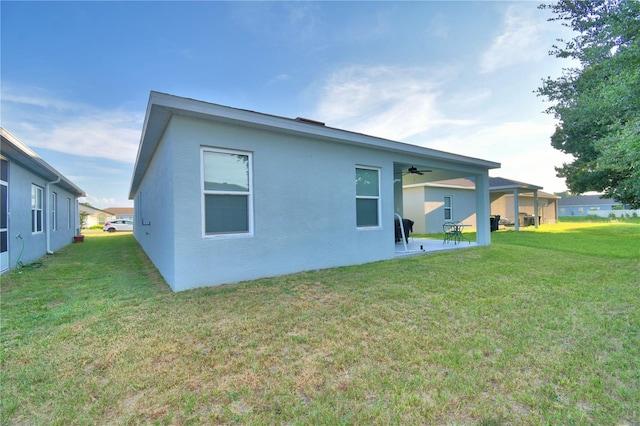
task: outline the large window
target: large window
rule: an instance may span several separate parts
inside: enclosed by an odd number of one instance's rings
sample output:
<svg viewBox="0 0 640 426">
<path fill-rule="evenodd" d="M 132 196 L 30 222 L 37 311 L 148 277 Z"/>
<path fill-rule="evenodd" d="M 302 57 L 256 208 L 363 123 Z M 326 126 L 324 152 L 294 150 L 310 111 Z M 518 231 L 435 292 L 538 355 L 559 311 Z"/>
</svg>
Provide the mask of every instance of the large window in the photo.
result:
<svg viewBox="0 0 640 426">
<path fill-rule="evenodd" d="M 452 220 L 452 197 L 450 196 L 444 196 L 444 220 Z"/>
<path fill-rule="evenodd" d="M 251 153 L 214 149 L 202 148 L 202 159 L 203 224 L 204 236 L 211 236 L 241 234 L 252 234 L 253 230 L 252 219 L 252 184 Z"/>
<path fill-rule="evenodd" d="M 32 233 L 39 233 L 43 231 L 43 188 L 32 184 L 31 189 L 31 200 L 32 222 Z"/>
<path fill-rule="evenodd" d="M 379 170 L 372 168 L 356 167 L 356 219 L 357 227 L 361 228 L 372 227 L 380 227 L 380 197 Z"/>
</svg>

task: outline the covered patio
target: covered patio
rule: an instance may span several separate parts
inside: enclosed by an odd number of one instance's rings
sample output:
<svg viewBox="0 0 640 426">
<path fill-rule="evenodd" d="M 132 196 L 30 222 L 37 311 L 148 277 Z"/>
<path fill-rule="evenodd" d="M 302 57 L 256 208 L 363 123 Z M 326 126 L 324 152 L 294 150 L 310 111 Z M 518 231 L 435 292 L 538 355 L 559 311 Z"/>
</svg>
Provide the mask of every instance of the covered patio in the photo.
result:
<svg viewBox="0 0 640 426">
<path fill-rule="evenodd" d="M 458 250 L 472 248 L 480 246 L 477 242 L 469 242 L 465 241 L 457 243 L 451 242 L 443 242 L 443 239 L 437 239 L 417 238 L 409 237 L 407 244 L 400 242 L 395 244 L 395 258 L 401 257 L 445 251 Z"/>
<path fill-rule="evenodd" d="M 512 206 L 508 206 L 507 210 L 511 212 L 513 222 L 514 230 L 518 231 L 520 229 L 521 215 L 523 214 L 519 205 L 520 195 L 529 194 L 533 194 L 533 225 L 538 229 L 540 217 L 540 209 L 538 195 L 538 191 L 544 189 L 539 186 L 499 177 L 490 177 L 490 194 L 492 203 L 504 195 L 508 194 L 512 195 Z"/>
<path fill-rule="evenodd" d="M 462 248 L 462 246 L 472 247 L 489 245 L 491 240 L 490 219 L 490 190 L 488 170 L 501 167 L 499 163 L 465 157 L 461 159 L 457 158 L 430 158 L 410 157 L 410 159 L 397 158 L 394 162 L 394 210 L 395 220 L 401 222 L 405 219 L 415 222 L 424 221 L 425 211 L 411 212 L 404 212 L 404 187 L 408 185 L 421 185 L 451 179 L 471 179 L 474 183 L 474 190 L 469 204 L 474 213 L 472 220 L 473 224 L 468 221 L 462 226 L 473 226 L 476 232 L 476 242 L 469 244 L 466 240 L 463 244 L 445 243 L 441 240 L 410 238 L 406 246 L 402 241 L 396 244 L 395 249 L 396 256 Z M 457 219 L 452 217 L 447 218 L 443 206 L 438 210 L 442 218 L 439 222 L 440 226 L 446 221 Z"/>
</svg>

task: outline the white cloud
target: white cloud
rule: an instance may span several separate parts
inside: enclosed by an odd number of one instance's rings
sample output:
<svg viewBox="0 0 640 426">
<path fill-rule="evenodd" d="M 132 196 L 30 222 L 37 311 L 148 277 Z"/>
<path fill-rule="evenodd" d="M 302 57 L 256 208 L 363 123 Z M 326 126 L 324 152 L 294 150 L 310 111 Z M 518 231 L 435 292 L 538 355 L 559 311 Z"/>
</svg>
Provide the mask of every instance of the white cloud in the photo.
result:
<svg viewBox="0 0 640 426">
<path fill-rule="evenodd" d="M 554 123 L 551 118 L 543 116 L 539 121 L 522 121 L 504 122 L 491 125 L 469 127 L 465 132 L 453 131 L 447 137 L 431 141 L 423 145 L 432 148 L 497 162 L 501 163 L 501 168 L 490 172 L 491 176 L 499 176 L 541 186 L 548 192 L 558 192 L 565 189 L 564 181 L 556 177 L 554 168 L 571 158 L 550 146 L 550 137 L 554 130 Z"/>
<path fill-rule="evenodd" d="M 109 207 L 116 207 L 121 205 L 115 198 L 111 198 L 105 197 L 101 198 L 93 196 L 88 196 L 85 201 L 89 203 L 94 206 L 102 206 L 97 208 L 103 209 Z"/>
<path fill-rule="evenodd" d="M 142 118 L 138 115 L 116 110 L 97 113 L 91 113 L 54 124 L 51 128 L 45 129 L 33 135 L 32 146 L 44 148 L 86 157 L 99 157 L 133 164 L 136 157 L 142 123 Z"/>
<path fill-rule="evenodd" d="M 41 148 L 85 157 L 104 158 L 133 164 L 136 158 L 143 118 L 142 114 L 121 109 L 101 110 L 83 105 L 65 101 L 37 88 L 17 90 L 6 84 L 2 94 L 3 125 L 18 136 L 25 143 L 34 149 Z"/>
<path fill-rule="evenodd" d="M 535 14 L 538 10 L 532 9 L 530 3 L 510 5 L 506 10 L 504 29 L 501 34 L 496 37 L 490 47 L 481 57 L 480 66 L 481 72 L 488 73 L 517 64 L 540 61 L 546 57 L 549 45 L 542 35 L 545 29 L 545 20 Z"/>
<path fill-rule="evenodd" d="M 6 111 L 7 105 L 21 105 L 27 107 L 34 107 L 59 111 L 67 111 L 80 108 L 80 105 L 58 98 L 52 93 L 44 89 L 36 87 L 32 87 L 26 88 L 13 86 L 7 82 L 3 82 L 2 94 L 3 115 Z"/>
<path fill-rule="evenodd" d="M 430 69 L 416 67 L 378 66 L 372 67 L 352 66 L 334 72 L 326 81 L 320 91 L 318 105 L 313 115 L 331 126 L 343 128 L 372 135 L 401 141 L 423 133 L 437 126 L 469 125 L 469 121 L 448 118 L 438 109 L 438 99 L 441 93 L 442 80 L 449 70 L 442 66 L 438 72 Z"/>
</svg>

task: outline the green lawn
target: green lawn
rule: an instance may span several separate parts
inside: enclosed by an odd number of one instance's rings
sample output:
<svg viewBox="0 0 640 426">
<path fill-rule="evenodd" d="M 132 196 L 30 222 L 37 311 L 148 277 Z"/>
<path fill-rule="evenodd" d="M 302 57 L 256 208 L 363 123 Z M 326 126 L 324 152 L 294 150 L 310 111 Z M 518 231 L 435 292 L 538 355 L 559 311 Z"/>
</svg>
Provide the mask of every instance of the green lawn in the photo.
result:
<svg viewBox="0 0 640 426">
<path fill-rule="evenodd" d="M 630 425 L 640 423 L 640 224 L 580 224 L 569 223 L 520 232 L 494 232 L 492 246 L 305 273 L 173 294 L 129 234 L 87 236 L 83 244 L 74 244 L 43 260 L 43 265 L 1 277 L 1 404 L 3 424 L 71 425 L 102 424 L 225 424 L 575 424 Z"/>
</svg>

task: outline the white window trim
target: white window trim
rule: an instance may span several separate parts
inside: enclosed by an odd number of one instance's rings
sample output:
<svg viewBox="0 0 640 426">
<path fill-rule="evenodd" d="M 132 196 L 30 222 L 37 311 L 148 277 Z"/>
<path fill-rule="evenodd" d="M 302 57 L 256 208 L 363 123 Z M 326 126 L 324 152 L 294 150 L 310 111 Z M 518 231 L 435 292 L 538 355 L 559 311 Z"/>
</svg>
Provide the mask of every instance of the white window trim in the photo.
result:
<svg viewBox="0 0 640 426">
<path fill-rule="evenodd" d="M 72 207 L 71 198 L 67 198 L 67 221 L 68 229 L 72 229 Z"/>
<path fill-rule="evenodd" d="M 45 221 L 44 212 L 44 204 L 45 200 L 43 199 L 44 195 L 44 189 L 38 185 L 32 184 L 31 187 L 32 194 L 31 195 L 32 199 L 31 212 L 31 225 L 32 234 L 40 234 L 44 232 Z M 34 230 L 34 215 L 39 215 L 41 219 L 40 222 L 40 230 Z M 36 192 L 36 206 L 33 205 L 33 193 L 34 189 Z M 40 194 L 40 198 L 41 202 L 40 208 L 37 207 L 38 192 Z M 37 225 L 37 220 L 35 222 Z"/>
<path fill-rule="evenodd" d="M 239 238 L 254 237 L 254 232 L 253 194 L 253 153 L 246 151 L 242 151 L 211 147 L 201 147 L 200 154 L 200 163 L 201 203 L 201 222 L 202 238 L 207 239 L 218 239 Z M 204 185 L 204 152 L 212 152 L 239 155 L 246 155 L 248 158 L 248 176 L 249 192 L 225 191 L 217 191 L 205 190 Z M 248 231 L 239 233 L 207 234 L 206 231 L 205 195 L 209 194 L 224 195 L 236 195 L 243 194 L 248 196 Z"/>
<path fill-rule="evenodd" d="M 373 230 L 380 229 L 382 220 L 381 219 L 381 168 L 379 167 L 368 166 L 360 165 L 356 165 L 353 171 L 357 174 L 357 169 L 361 169 L 372 170 L 377 171 L 378 175 L 378 196 L 358 196 L 356 191 L 356 200 L 361 199 L 373 199 L 377 200 L 377 210 L 378 224 L 375 226 L 357 226 L 357 208 L 356 211 L 356 228 L 359 230 Z"/>
<path fill-rule="evenodd" d="M 443 220 L 448 221 L 453 221 L 453 196 L 451 195 L 445 195 L 443 198 L 443 207 L 444 211 L 443 216 Z M 446 198 L 449 198 L 450 202 L 450 203 L 449 207 L 446 207 L 446 201 L 445 203 Z M 450 215 L 449 213 L 450 218 L 446 220 L 446 211 L 449 210 Z"/>
<path fill-rule="evenodd" d="M 53 231 L 57 231 L 58 229 L 57 222 L 57 206 L 58 202 L 57 197 L 57 193 L 52 191 L 51 196 L 51 230 Z"/>
</svg>

